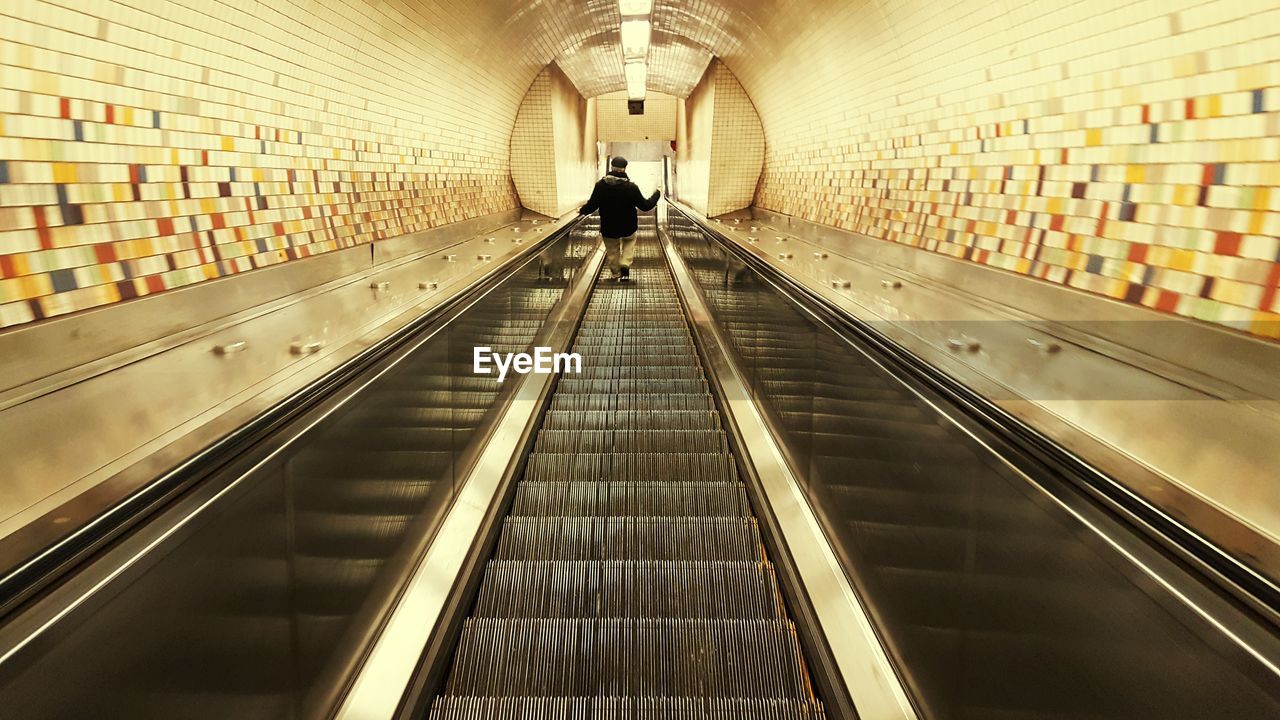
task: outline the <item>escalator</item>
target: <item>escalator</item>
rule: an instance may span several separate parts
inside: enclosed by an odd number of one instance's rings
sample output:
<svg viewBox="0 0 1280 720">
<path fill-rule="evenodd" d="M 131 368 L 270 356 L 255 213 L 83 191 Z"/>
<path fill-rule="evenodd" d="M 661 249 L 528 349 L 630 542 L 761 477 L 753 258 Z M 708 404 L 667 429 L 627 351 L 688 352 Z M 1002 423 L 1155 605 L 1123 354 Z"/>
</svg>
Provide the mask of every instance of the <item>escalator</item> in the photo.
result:
<svg viewBox="0 0 1280 720">
<path fill-rule="evenodd" d="M 431 719 L 560 717 L 601 718 L 682 717 L 812 719 L 824 717 L 752 511 L 658 242 L 650 234 L 639 241 L 631 284 L 600 283 L 589 302 L 573 348 L 585 358 L 583 372 L 560 379 L 466 622 L 441 694 L 431 705 Z"/>
<path fill-rule="evenodd" d="M 429 546 L 472 559 L 475 572 L 432 580 L 449 599 L 422 653 L 403 658 L 417 685 L 388 690 L 396 718 L 787 719 L 846 718 L 857 703 L 822 643 L 845 643 L 857 628 L 819 626 L 794 556 L 811 549 L 789 543 L 752 467 L 757 448 L 745 440 L 721 375 L 738 372 L 794 471 L 797 495 L 830 541 L 833 573 L 850 580 L 892 667 L 920 718 L 954 720 L 1280 717 L 1276 629 L 1212 590 L 1201 576 L 1119 537 L 1133 530 L 1080 509 L 1053 475 L 957 420 L 959 413 L 836 327 L 818 322 L 805 301 L 684 216 L 672 212 L 663 241 L 643 230 L 629 285 L 598 280 L 583 310 L 598 235 L 585 223 L 524 260 L 461 308 L 351 379 L 340 399 L 325 400 L 224 467 L 155 519 L 183 518 L 169 529 L 128 539 L 96 561 L 110 568 L 124 549 L 127 565 L 52 590 L 61 608 L 0 629 L 0 718 L 208 718 L 281 719 L 346 717 L 338 709 Z M 519 384 L 473 373 L 473 347 L 516 353 L 570 315 L 583 370 L 562 376 L 527 408 L 526 447 L 484 503 L 492 521 L 451 545 L 436 535 L 486 448 L 498 447 L 494 416 L 517 404 Z"/>
</svg>

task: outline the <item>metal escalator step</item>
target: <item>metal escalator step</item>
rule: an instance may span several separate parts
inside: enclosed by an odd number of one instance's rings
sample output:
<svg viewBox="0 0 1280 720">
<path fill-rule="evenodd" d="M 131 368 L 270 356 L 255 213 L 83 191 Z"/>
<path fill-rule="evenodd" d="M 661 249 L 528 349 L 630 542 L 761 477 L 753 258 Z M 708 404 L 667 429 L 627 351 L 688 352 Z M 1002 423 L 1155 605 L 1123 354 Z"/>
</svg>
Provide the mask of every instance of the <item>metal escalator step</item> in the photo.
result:
<svg viewBox="0 0 1280 720">
<path fill-rule="evenodd" d="M 763 562 L 689 561 L 526 561 L 494 560 L 488 564 L 472 617 L 644 618 L 695 618 L 786 619 L 772 565 Z"/>
<path fill-rule="evenodd" d="M 639 430 L 654 429 L 683 430 L 717 430 L 721 427 L 718 413 L 711 411 L 689 411 L 673 410 L 660 413 L 643 411 L 620 410 L 612 412 L 600 411 L 550 411 L 545 415 L 543 430 L 596 430 L 619 429 Z"/>
<path fill-rule="evenodd" d="M 641 411 L 657 413 L 678 410 L 715 410 L 714 400 L 709 394 L 701 392 L 677 394 L 658 393 L 637 393 L 625 395 L 609 394 L 582 394 L 556 393 L 550 406 L 550 410 L 579 411 L 583 410 L 600 411 Z"/>
<path fill-rule="evenodd" d="M 709 394 L 709 389 L 706 380 L 597 380 L 582 378 L 575 376 L 566 376 L 561 379 L 556 394 L 641 394 L 654 395 L 666 393 L 685 394 Z"/>
<path fill-rule="evenodd" d="M 555 516 L 511 518 L 504 520 L 494 558 L 528 560 L 704 560 L 754 561 L 763 559 L 763 550 L 756 520 L 752 518 L 661 517 L 643 518 L 577 517 Z"/>
<path fill-rule="evenodd" d="M 461 696 L 437 698 L 431 709 L 429 720 L 525 720 L 529 718 L 554 718 L 566 720 L 818 720 L 825 717 L 821 704 L 814 700 L 772 699 L 766 698 L 648 697 L 487 697 Z"/>
<path fill-rule="evenodd" d="M 511 512 L 511 517 L 572 515 L 595 516 L 702 516 L 745 517 L 751 514 L 744 486 L 740 484 L 684 482 L 605 482 L 540 482 L 519 484 Z"/>
<path fill-rule="evenodd" d="M 633 697 L 698 696 L 749 698 L 809 698 L 811 693 L 793 624 L 789 620 L 665 619 L 470 618 L 464 622 L 453 669 L 446 684 L 445 695 L 514 696 L 581 695 L 613 695 Z"/>
<path fill-rule="evenodd" d="M 700 367 L 690 364 L 686 359 L 686 364 L 642 365 L 588 365 L 575 375 L 581 379 L 598 380 L 703 380 L 704 375 Z"/>
<path fill-rule="evenodd" d="M 530 455 L 522 483 L 611 480 L 636 482 L 655 481 L 717 482 L 739 484 L 737 467 L 732 454 L 685 454 L 681 455 L 634 453 L 621 455 L 609 453 L 547 454 L 535 453 Z"/>
<path fill-rule="evenodd" d="M 727 453 L 729 449 L 725 433 L 719 430 L 599 430 L 581 431 L 559 430 L 544 430 L 539 433 L 534 446 L 534 453 L 599 453 L 603 452 L 624 453 Z"/>
</svg>

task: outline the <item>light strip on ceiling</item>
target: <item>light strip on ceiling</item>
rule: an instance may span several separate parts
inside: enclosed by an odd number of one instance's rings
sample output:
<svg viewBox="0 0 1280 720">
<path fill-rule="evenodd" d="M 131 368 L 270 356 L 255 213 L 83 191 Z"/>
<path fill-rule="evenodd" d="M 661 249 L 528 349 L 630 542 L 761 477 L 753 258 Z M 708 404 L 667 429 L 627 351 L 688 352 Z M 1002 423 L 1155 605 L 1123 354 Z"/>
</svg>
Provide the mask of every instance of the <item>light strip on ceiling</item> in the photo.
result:
<svg viewBox="0 0 1280 720">
<path fill-rule="evenodd" d="M 632 61 L 624 64 L 624 74 L 626 81 L 626 86 L 629 99 L 638 100 L 645 98 L 647 77 L 647 65 L 642 61 Z"/>
<path fill-rule="evenodd" d="M 646 56 L 649 47 L 651 27 L 648 19 L 642 20 L 626 20 L 621 23 L 621 40 L 624 56 L 628 59 L 636 58 L 642 59 Z"/>
<path fill-rule="evenodd" d="M 651 13 L 653 4 L 652 0 L 619 0 L 619 9 L 620 13 L 624 18 L 630 16 L 647 15 Z"/>
</svg>

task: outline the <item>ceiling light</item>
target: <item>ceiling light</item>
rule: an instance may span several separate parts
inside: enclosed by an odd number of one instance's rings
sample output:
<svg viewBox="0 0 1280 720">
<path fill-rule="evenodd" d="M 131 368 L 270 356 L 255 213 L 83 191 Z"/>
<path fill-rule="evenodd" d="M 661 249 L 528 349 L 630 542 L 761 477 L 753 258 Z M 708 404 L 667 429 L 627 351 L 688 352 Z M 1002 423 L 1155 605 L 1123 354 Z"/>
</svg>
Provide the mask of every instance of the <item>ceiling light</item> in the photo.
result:
<svg viewBox="0 0 1280 720">
<path fill-rule="evenodd" d="M 642 58 L 647 54 L 650 38 L 650 22 L 646 20 L 629 20 L 621 22 L 621 39 L 624 57 L 630 58 L 634 57 Z"/>
<path fill-rule="evenodd" d="M 652 0 L 619 0 L 619 11 L 622 16 L 648 15 L 652 10 Z"/>
<path fill-rule="evenodd" d="M 645 63 L 641 62 L 629 62 L 624 65 L 624 73 L 627 91 L 629 99 L 641 99 L 645 98 L 647 75 L 647 67 Z"/>
</svg>

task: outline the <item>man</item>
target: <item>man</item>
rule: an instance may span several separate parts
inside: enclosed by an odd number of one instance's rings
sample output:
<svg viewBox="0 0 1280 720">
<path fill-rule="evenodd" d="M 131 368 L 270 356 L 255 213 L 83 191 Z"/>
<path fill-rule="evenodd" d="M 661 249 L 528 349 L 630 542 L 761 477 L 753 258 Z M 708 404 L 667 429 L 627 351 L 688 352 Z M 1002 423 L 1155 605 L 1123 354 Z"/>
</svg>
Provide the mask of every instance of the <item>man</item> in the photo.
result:
<svg viewBox="0 0 1280 720">
<path fill-rule="evenodd" d="M 629 268 L 632 262 L 637 226 L 637 209 L 647 211 L 655 207 L 661 194 L 656 189 L 647 200 L 636 185 L 630 181 L 625 171 L 627 160 L 621 157 L 612 157 L 608 174 L 597 182 L 590 198 L 580 210 L 580 214 L 589 215 L 598 209 L 600 213 L 600 231 L 606 245 L 607 259 L 613 279 L 623 283 L 629 281 Z"/>
</svg>

